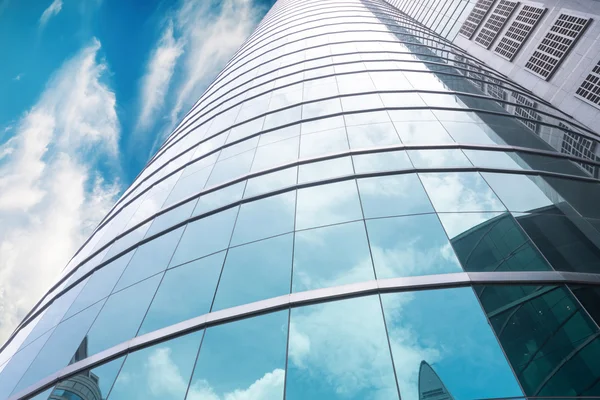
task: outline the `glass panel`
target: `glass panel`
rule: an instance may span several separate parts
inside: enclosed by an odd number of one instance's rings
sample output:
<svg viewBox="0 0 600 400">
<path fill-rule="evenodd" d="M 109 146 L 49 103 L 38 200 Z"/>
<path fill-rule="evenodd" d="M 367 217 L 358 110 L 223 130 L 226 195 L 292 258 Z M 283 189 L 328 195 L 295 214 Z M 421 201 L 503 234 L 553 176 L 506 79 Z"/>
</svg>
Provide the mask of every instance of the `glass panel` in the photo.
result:
<svg viewBox="0 0 600 400">
<path fill-rule="evenodd" d="M 136 334 L 146 313 L 162 277 L 162 274 L 158 274 L 112 295 L 107 300 L 102 310 L 94 322 L 87 335 L 88 347 L 90 355 L 95 354 L 121 343 L 134 337 Z"/>
<path fill-rule="evenodd" d="M 413 166 L 405 151 L 394 151 L 392 152 L 385 152 L 352 156 L 353 161 L 356 173 L 365 173 L 396 170 L 412 169 Z"/>
<path fill-rule="evenodd" d="M 290 400 L 303 399 L 399 399 L 394 378 L 394 373 L 379 300 L 378 296 L 371 296 L 303 307 L 293 308 L 291 312 L 286 390 L 286 399 Z"/>
<path fill-rule="evenodd" d="M 103 302 L 100 302 L 95 305 L 67 320 L 58 325 L 23 377 L 15 388 L 15 393 L 26 388 L 41 379 L 61 369 L 74 361 L 74 354 L 79 351 L 78 346 L 83 346 L 85 351 L 86 344 L 81 342 L 87 342 L 85 335 L 102 307 Z"/>
<path fill-rule="evenodd" d="M 132 284 L 166 269 L 168 265 L 174 250 L 182 234 L 184 227 L 172 231 L 140 246 L 136 251 L 116 286 L 115 291 L 120 290 Z"/>
<path fill-rule="evenodd" d="M 52 331 L 48 331 L 28 346 L 15 354 L 0 372 L 0 398 L 8 398 L 11 393 L 27 369 L 42 347 L 46 342 L 52 333 Z"/>
<path fill-rule="evenodd" d="M 242 320 L 210 328 L 206 331 L 187 397 L 188 400 L 201 399 L 283 399 L 286 358 L 286 344 L 288 320 L 288 310 Z"/>
<path fill-rule="evenodd" d="M 299 137 L 295 137 L 293 138 L 284 140 L 258 148 L 251 170 L 253 172 L 271 168 L 296 161 L 298 158 Z"/>
<path fill-rule="evenodd" d="M 520 286 L 479 286 L 475 288 L 484 309 L 511 365 L 517 376 L 526 395 L 563 396 L 575 396 L 592 388 L 597 383 L 600 348 L 597 344 L 598 327 L 588 315 L 566 287 Z"/>
<path fill-rule="evenodd" d="M 346 132 L 344 128 L 329 130 L 310 134 L 302 135 L 300 142 L 300 158 L 309 158 L 321 156 L 333 153 L 337 153 L 345 151 L 349 148 Z"/>
<path fill-rule="evenodd" d="M 68 318 L 78 312 L 98 301 L 106 297 L 110 294 L 125 268 L 131 259 L 134 252 L 132 251 L 111 262 L 95 272 L 91 277 L 75 301 L 65 315 L 64 319 Z"/>
<path fill-rule="evenodd" d="M 235 178 L 237 178 L 249 172 L 254 156 L 255 150 L 246 152 L 216 163 L 205 188 L 209 188 L 226 182 Z"/>
<path fill-rule="evenodd" d="M 518 225 L 510 213 L 474 213 L 438 214 L 465 271 L 472 272 L 519 271 L 543 271 L 552 269 L 544 259 L 527 236 Z"/>
<path fill-rule="evenodd" d="M 463 271 L 457 259 L 438 219 L 435 214 L 420 215 L 367 220 L 367 227 L 376 274 L 378 279 L 446 273 L 459 272 Z"/>
<path fill-rule="evenodd" d="M 484 178 L 510 211 L 524 212 L 533 211 L 554 205 L 553 203 L 542 189 L 546 185 L 546 193 L 555 193 L 540 177 L 532 176 L 492 173 L 482 173 Z M 557 197 L 556 202 L 561 201 Z"/>
<path fill-rule="evenodd" d="M 475 172 L 463 172 L 461 173 L 424 173 L 418 174 L 437 212 L 478 211 L 506 211 L 503 205 L 481 176 Z"/>
<path fill-rule="evenodd" d="M 564 215 L 558 207 L 553 206 L 544 208 L 543 213 L 517 214 L 515 218 L 550 263 L 556 270 L 579 272 L 600 273 L 600 233 L 596 230 L 584 219 L 576 215 Z"/>
<path fill-rule="evenodd" d="M 138 334 L 141 335 L 209 312 L 212 304 L 215 291 L 225 256 L 225 251 L 200 259 L 167 271 L 158 289 Z"/>
<path fill-rule="evenodd" d="M 355 222 L 296 232 L 294 252 L 293 283 L 293 292 L 315 289 L 365 281 L 373 280 L 374 276 L 367 238 L 363 221 Z"/>
<path fill-rule="evenodd" d="M 49 390 L 43 400 L 47 399 L 51 391 L 51 399 L 80 400 L 98 400 L 105 399 L 110 391 L 124 360 L 124 356 L 99 366 L 79 373 L 58 383 L 54 388 Z"/>
<path fill-rule="evenodd" d="M 337 117 L 324 118 L 313 121 L 307 122 L 303 122 L 301 125 L 301 131 L 302 135 L 328 130 L 332 130 L 336 128 L 344 128 L 344 120 L 342 116 L 335 116 Z"/>
<path fill-rule="evenodd" d="M 279 189 L 291 186 L 296 184 L 298 172 L 298 167 L 291 167 L 283 170 L 256 177 L 248 180 L 246 188 L 244 192 L 244 198 L 246 198 L 270 192 Z"/>
<path fill-rule="evenodd" d="M 269 197 L 241 205 L 232 240 L 232 245 L 236 245 L 273 236 L 284 233 L 293 231 L 294 227 L 294 213 L 296 193 L 295 190 L 278 195 Z"/>
<path fill-rule="evenodd" d="M 453 140 L 441 124 L 442 123 L 431 121 L 421 121 L 417 122 L 403 121 L 401 122 L 394 122 L 394 125 L 401 139 L 404 144 L 417 144 L 432 143 L 436 144 L 453 143 Z"/>
<path fill-rule="evenodd" d="M 233 227 L 238 211 L 238 207 L 229 209 L 188 224 L 169 266 L 175 266 L 194 259 L 220 251 L 228 247 Z"/>
<path fill-rule="evenodd" d="M 199 331 L 188 335 L 157 344 L 151 347 L 129 354 L 110 393 L 108 400 L 135 400 L 164 399 L 180 400 L 184 399 L 203 332 Z"/>
<path fill-rule="evenodd" d="M 364 212 L 366 218 L 380 217 L 434 212 L 433 208 L 416 174 L 401 174 L 403 175 L 386 176 L 362 179 L 358 180 L 359 191 Z"/>
<path fill-rule="evenodd" d="M 197 199 L 194 199 L 175 208 L 155 218 L 145 236 L 145 237 L 149 237 L 189 218 L 197 202 Z"/>
<path fill-rule="evenodd" d="M 470 150 L 466 149 L 462 150 L 465 154 L 475 166 L 489 168 L 516 169 L 530 169 L 526 165 L 514 152 L 492 151 L 488 151 Z"/>
<path fill-rule="evenodd" d="M 408 154 L 415 168 L 427 168 L 450 167 L 472 167 L 472 165 L 460 149 L 447 149 L 441 150 L 431 149 L 429 150 L 407 150 Z"/>
<path fill-rule="evenodd" d="M 347 129 L 350 146 L 353 149 L 400 145 L 401 143 L 399 138 L 392 123 L 381 123 L 379 124 L 374 124 L 353 126 L 349 126 Z"/>
<path fill-rule="evenodd" d="M 512 372 L 471 288 L 459 288 L 455 289 L 433 290 L 402 293 L 386 294 L 381 295 L 400 392 L 403 399 L 466 399 L 523 396 L 519 386 Z"/>
<path fill-rule="evenodd" d="M 193 216 L 197 216 L 230 204 L 240 200 L 242 197 L 246 184 L 246 180 L 238 183 L 224 187 L 201 196 L 192 214 Z"/>
<path fill-rule="evenodd" d="M 351 180 L 347 181 L 302 189 L 298 191 L 296 218 L 296 229 L 303 229 L 337 223 L 361 219 L 363 217 L 355 181 Z"/>
<path fill-rule="evenodd" d="M 337 177 L 352 175 L 354 172 L 351 157 L 342 157 L 320 162 L 312 162 L 308 164 L 301 165 L 299 168 L 298 179 L 298 184 L 314 181 L 320 181 Z"/>
<path fill-rule="evenodd" d="M 293 240 L 293 234 L 289 234 L 256 242 L 242 246 L 229 249 L 225 265 L 222 272 L 214 304 L 213 311 L 228 308 L 290 293 L 290 287 Z"/>
</svg>

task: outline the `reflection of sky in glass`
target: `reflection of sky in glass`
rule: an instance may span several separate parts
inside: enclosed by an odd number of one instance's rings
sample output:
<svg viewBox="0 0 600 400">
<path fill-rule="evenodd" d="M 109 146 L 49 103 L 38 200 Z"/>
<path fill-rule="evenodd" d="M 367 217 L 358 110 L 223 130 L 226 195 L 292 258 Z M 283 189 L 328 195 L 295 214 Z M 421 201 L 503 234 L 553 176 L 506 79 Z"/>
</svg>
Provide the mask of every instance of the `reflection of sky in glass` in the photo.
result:
<svg viewBox="0 0 600 400">
<path fill-rule="evenodd" d="M 369 399 L 386 400 L 398 398 L 391 359 L 379 302 L 377 296 L 373 296 L 291 309 L 290 332 L 288 355 L 288 378 L 286 384 L 286 399 L 292 400 L 303 399 L 323 400 L 328 399 Z"/>
<path fill-rule="evenodd" d="M 523 396 L 520 389 L 496 339 L 492 332 L 471 288 L 459 288 L 455 289 L 436 290 L 407 293 L 385 294 L 381 296 L 402 400 L 418 400 L 418 374 L 421 361 L 427 360 L 456 400 L 495 397 Z"/>
</svg>

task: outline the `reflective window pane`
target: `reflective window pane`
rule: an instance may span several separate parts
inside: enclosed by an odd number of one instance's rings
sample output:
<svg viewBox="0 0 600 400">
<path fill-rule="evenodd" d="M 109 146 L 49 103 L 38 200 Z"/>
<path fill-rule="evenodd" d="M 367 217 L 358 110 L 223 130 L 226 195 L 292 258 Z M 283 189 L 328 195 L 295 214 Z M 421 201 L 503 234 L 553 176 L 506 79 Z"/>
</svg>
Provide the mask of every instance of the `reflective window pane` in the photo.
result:
<svg viewBox="0 0 600 400">
<path fill-rule="evenodd" d="M 296 193 L 295 190 L 278 195 L 269 197 L 244 204 L 241 206 L 232 239 L 232 245 L 236 245 L 277 235 L 279 234 L 293 231 L 294 227 L 294 213 Z"/>
<path fill-rule="evenodd" d="M 135 336 L 140 326 L 152 299 L 161 280 L 163 274 L 158 274 L 112 295 L 107 300 L 102 310 L 94 322 L 87 335 L 88 349 L 90 355 L 98 353 L 129 339 Z M 114 322 L 119 320 L 119 324 Z"/>
<path fill-rule="evenodd" d="M 446 388 L 445 393 L 437 394 L 446 398 L 462 399 L 491 398 L 522 396 L 522 392 L 475 296 L 471 288 L 433 290 L 388 294 L 381 295 L 401 397 L 405 399 L 425 399 L 429 393 L 435 393 Z"/>
<path fill-rule="evenodd" d="M 379 300 L 377 296 L 370 296 L 296 308 L 291 310 L 286 391 L 286 400 L 308 399 L 399 399 Z"/>
<path fill-rule="evenodd" d="M 216 295 L 213 311 L 249 303 L 286 294 L 290 292 L 293 238 L 293 234 L 288 234 L 229 249 Z"/>
<path fill-rule="evenodd" d="M 373 124 L 353 126 L 349 126 L 347 129 L 351 149 L 378 147 L 398 145 L 401 143 L 399 138 L 392 123 L 382 123 L 378 124 Z"/>
<path fill-rule="evenodd" d="M 404 174 L 398 175 L 359 179 L 358 183 L 362 206 L 364 211 L 365 218 L 369 218 L 433 212 L 433 208 L 416 174 Z"/>
<path fill-rule="evenodd" d="M 341 157 L 333 159 L 319 162 L 313 162 L 306 164 L 300 165 L 298 175 L 298 184 L 315 181 L 320 181 L 337 177 L 352 175 L 354 172 L 351 157 Z"/>
<path fill-rule="evenodd" d="M 397 170 L 412 169 L 413 166 L 405 151 L 394 151 L 392 152 L 384 152 L 352 156 L 353 161 L 356 173 L 365 173 L 386 171 Z"/>
<path fill-rule="evenodd" d="M 244 194 L 244 198 L 246 198 L 274 191 L 275 190 L 291 186 L 296 184 L 298 172 L 298 167 L 291 167 L 283 170 L 256 177 L 248 180 Z"/>
<path fill-rule="evenodd" d="M 199 331 L 155 345 L 128 355 L 107 400 L 138 400 L 159 399 L 180 400 L 184 399 L 203 331 Z"/>
<path fill-rule="evenodd" d="M 198 358 L 187 397 L 188 400 L 201 399 L 235 399 L 254 398 L 279 400 L 283 398 L 285 371 L 286 344 L 288 320 L 288 311 L 286 310 L 224 324 L 207 329 Z"/>
<path fill-rule="evenodd" d="M 536 176 L 532 176 L 492 173 L 482 173 L 484 178 L 510 211 L 524 212 L 533 211 L 537 209 L 544 208 L 553 204 L 542 188 L 547 185 L 542 178 Z M 547 192 L 552 193 L 552 189 L 548 188 Z M 556 201 L 561 201 L 557 197 Z"/>
<path fill-rule="evenodd" d="M 118 282 L 114 291 L 120 290 L 147 277 L 166 269 L 182 234 L 184 228 L 178 228 L 138 247 Z"/>
<path fill-rule="evenodd" d="M 453 143 L 453 140 L 445 129 L 439 122 L 429 121 L 420 121 L 416 122 L 407 121 L 395 122 L 393 123 L 403 144 L 417 144 L 432 143 L 436 144 Z"/>
<path fill-rule="evenodd" d="M 293 277 L 293 292 L 343 285 L 351 283 L 373 280 L 374 274 L 363 220 L 350 223 L 330 226 L 297 232 L 295 238 Z"/>
<path fill-rule="evenodd" d="M 153 299 L 138 335 L 147 333 L 209 312 L 225 256 L 225 251 L 188 263 L 167 271 Z"/>
<path fill-rule="evenodd" d="M 350 180 L 337 183 L 307 188 L 298 190 L 298 194 L 296 216 L 296 229 L 303 229 L 337 223 L 361 219 L 362 213 L 355 181 Z"/>
<path fill-rule="evenodd" d="M 408 150 L 407 152 L 415 168 L 462 167 L 472 167 L 472 165 L 460 149 L 449 149 L 441 150 L 432 149 L 428 150 Z"/>
<path fill-rule="evenodd" d="M 188 224 L 172 259 L 170 265 L 171 267 L 220 251 L 228 247 L 234 223 L 237 216 L 238 208 L 235 207 L 201 219 Z"/>
<path fill-rule="evenodd" d="M 378 279 L 446 273 L 459 272 L 463 271 L 457 259 L 438 219 L 435 214 L 418 215 L 368 220 L 367 227 L 376 274 Z"/>
</svg>

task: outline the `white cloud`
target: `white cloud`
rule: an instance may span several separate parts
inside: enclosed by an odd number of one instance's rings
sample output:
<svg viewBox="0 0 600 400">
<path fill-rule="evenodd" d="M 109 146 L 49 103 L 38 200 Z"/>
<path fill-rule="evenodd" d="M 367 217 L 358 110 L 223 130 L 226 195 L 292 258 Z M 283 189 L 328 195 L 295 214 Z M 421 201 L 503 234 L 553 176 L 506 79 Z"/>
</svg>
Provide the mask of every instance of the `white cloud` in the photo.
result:
<svg viewBox="0 0 600 400">
<path fill-rule="evenodd" d="M 147 66 L 147 71 L 142 80 L 141 95 L 141 107 L 140 114 L 138 119 L 137 128 L 144 130 L 152 126 L 154 119 L 154 113 L 160 109 L 163 105 L 175 67 L 177 61 L 183 51 L 181 43 L 175 40 L 173 34 L 173 24 L 170 19 L 159 41 L 151 56 Z"/>
<path fill-rule="evenodd" d="M 39 22 L 41 28 L 42 28 L 46 25 L 50 18 L 51 18 L 57 15 L 61 11 L 63 3 L 62 0 L 54 0 L 44 11 L 41 16 Z"/>
<path fill-rule="evenodd" d="M 4 340 L 24 315 L 40 297 L 115 200 L 118 190 L 118 182 L 105 182 L 101 176 L 93 172 L 98 162 L 114 166 L 119 132 L 119 125 L 115 109 L 116 103 L 115 94 L 100 81 L 107 67 L 96 59 L 101 44 L 96 39 L 55 72 L 38 101 L 21 119 L 15 127 L 13 136 L 0 147 L 0 261 L 0 340 Z"/>
<path fill-rule="evenodd" d="M 13 78 L 13 80 L 18 81 L 20 81 L 24 75 L 25 74 L 21 73 L 17 75 Z"/>
</svg>

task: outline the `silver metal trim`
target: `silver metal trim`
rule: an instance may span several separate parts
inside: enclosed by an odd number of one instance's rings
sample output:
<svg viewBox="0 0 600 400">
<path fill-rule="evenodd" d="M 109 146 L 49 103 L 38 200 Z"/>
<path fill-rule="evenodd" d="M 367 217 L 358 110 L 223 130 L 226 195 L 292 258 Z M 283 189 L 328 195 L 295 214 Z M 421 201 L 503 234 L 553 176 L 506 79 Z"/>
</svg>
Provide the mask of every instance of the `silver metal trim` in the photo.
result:
<svg viewBox="0 0 600 400">
<path fill-rule="evenodd" d="M 455 287 L 468 287 L 473 285 L 532 284 L 581 284 L 600 285 L 600 275 L 570 272 L 566 274 L 555 271 L 525 271 L 523 272 L 496 272 L 456 273 L 394 278 L 368 281 L 359 283 L 294 293 L 205 314 L 128 340 L 99 353 L 66 367 L 50 375 L 12 396 L 7 400 L 18 400 L 38 393 L 73 375 L 129 353 L 200 329 L 262 314 L 305 305 L 339 300 L 347 298 L 394 292 L 439 289 Z M 593 276 L 593 282 L 587 280 Z"/>
</svg>

